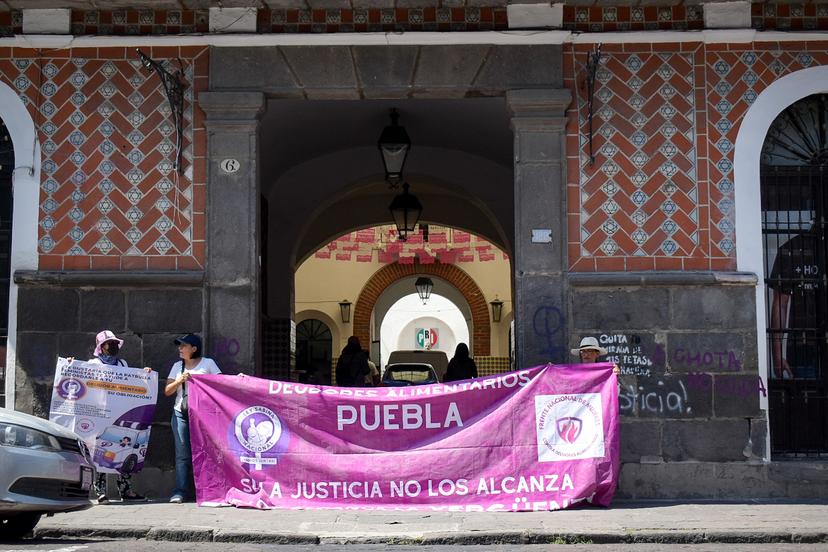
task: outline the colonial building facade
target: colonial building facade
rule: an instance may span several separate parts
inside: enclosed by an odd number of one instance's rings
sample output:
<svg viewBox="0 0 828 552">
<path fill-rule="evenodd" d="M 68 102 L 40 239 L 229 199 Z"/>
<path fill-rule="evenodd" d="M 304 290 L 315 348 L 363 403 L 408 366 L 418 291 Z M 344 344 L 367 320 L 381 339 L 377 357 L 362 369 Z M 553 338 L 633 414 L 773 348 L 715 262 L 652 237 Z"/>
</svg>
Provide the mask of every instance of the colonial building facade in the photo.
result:
<svg viewBox="0 0 828 552">
<path fill-rule="evenodd" d="M 729 3 L 626 5 L 612 3 L 510 4 L 495 1 L 237 2 L 231 8 L 199 2 L 135 2 L 133 8 L 106 11 L 82 3 L 40 2 L 38 11 L 8 0 L 0 10 L 0 117 L 8 145 L 0 174 L 7 190 L 0 220 L 8 241 L 9 289 L 5 392 L 6 406 L 46 415 L 56 355 L 87 357 L 95 333 L 104 327 L 125 335 L 127 360 L 166 372 L 175 355 L 171 339 L 182 332 L 201 332 L 218 364 L 266 377 L 289 378 L 295 349 L 297 268 L 338 236 L 390 222 L 387 205 L 400 190 L 388 190 L 375 142 L 393 107 L 412 139 L 404 176 L 424 205 L 422 222 L 473 232 L 503 251 L 511 263 L 513 339 L 517 367 L 564 361 L 582 336 L 597 335 L 621 368 L 623 497 L 744 497 L 825 496 L 828 443 L 826 392 L 824 201 L 828 106 L 828 4 Z M 375 339 L 374 307 L 383 289 L 419 270 L 463 288 L 462 265 L 430 253 L 410 264 L 388 255 L 354 301 L 350 333 Z M 494 298 L 483 288 L 482 298 L 466 292 L 479 351 L 504 350 L 509 325 L 491 326 L 486 304 Z M 172 458 L 164 431 L 171 404 L 162 401 L 149 460 L 153 470 L 168 473 Z"/>
</svg>

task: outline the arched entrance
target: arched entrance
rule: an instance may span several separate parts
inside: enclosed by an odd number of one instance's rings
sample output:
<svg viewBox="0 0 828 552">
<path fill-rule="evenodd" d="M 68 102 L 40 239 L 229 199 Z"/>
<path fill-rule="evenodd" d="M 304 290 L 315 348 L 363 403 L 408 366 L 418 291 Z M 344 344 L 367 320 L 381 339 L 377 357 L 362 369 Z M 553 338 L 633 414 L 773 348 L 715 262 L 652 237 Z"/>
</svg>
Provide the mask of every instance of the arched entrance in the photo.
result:
<svg viewBox="0 0 828 552">
<path fill-rule="evenodd" d="M 766 135 L 778 115 L 793 103 L 812 94 L 828 93 L 828 65 L 796 71 L 775 81 L 762 91 L 750 107 L 740 125 L 735 145 L 734 162 L 737 264 L 738 270 L 761 275 L 765 273 L 764 243 L 762 229 L 762 207 L 760 194 L 756 193 L 760 180 L 760 161 Z M 756 288 L 757 355 L 760 379 L 766 380 L 771 371 L 769 354 L 770 344 L 767 338 L 767 329 L 769 308 L 766 304 L 767 291 L 764 279 L 760 278 Z M 767 409 L 768 400 L 760 394 L 760 404 Z M 771 452 L 771 443 L 768 439 L 766 453 L 768 458 Z"/>
<path fill-rule="evenodd" d="M 828 332 L 828 296 L 826 292 L 825 275 L 828 264 L 828 144 L 828 94 L 815 94 L 795 102 L 776 118 L 768 131 L 762 152 L 761 179 L 763 249 L 766 260 L 764 275 L 767 309 L 767 337 L 769 344 L 769 415 L 771 431 L 771 450 L 774 455 L 795 456 L 828 452 L 828 348 L 824 340 Z"/>
<path fill-rule="evenodd" d="M 491 329 L 488 308 L 484 295 L 472 278 L 462 270 L 452 265 L 433 264 L 429 265 L 403 265 L 396 263 L 382 268 L 366 283 L 356 302 L 353 319 L 354 323 L 353 330 L 363 343 L 369 343 L 371 336 L 370 326 L 372 313 L 379 297 L 387 287 L 401 279 L 418 275 L 434 276 L 443 279 L 461 292 L 470 308 L 473 330 L 472 352 L 474 356 L 488 356 L 490 352 Z"/>
<path fill-rule="evenodd" d="M 4 366 L 11 368 L 4 370 L 5 381 L 0 383 L 4 392 L 2 403 L 11 408 L 15 407 L 15 368 L 17 361 L 16 347 L 17 317 L 17 286 L 11 278 L 16 270 L 35 270 L 38 266 L 37 242 L 40 172 L 40 146 L 36 136 L 32 119 L 16 91 L 0 82 L 0 118 L 4 128 L 3 132 L 9 139 L 2 147 L 11 147 L 13 154 L 7 167 L 3 161 L 3 173 L 8 175 L 9 206 L 11 219 L 5 221 L 10 226 L 13 237 L 7 244 L 10 250 L 6 252 L 7 263 L 4 267 L 2 277 L 6 278 L 3 288 L 4 304 L 8 306 L 1 313 L 7 336 Z"/>
<path fill-rule="evenodd" d="M 0 118 L 0 364 L 0 384 L 5 380 L 6 368 L 9 310 L 9 291 L 11 280 L 11 263 L 10 255 L 11 251 L 13 199 L 12 188 L 12 178 L 14 163 L 14 152 L 9 131 Z M 0 406 L 5 406 L 5 395 L 0 402 Z M 0 385 L 0 393 L 5 391 L 5 386 Z"/>
<path fill-rule="evenodd" d="M 300 382 L 327 385 L 331 384 L 332 348 L 332 336 L 330 328 L 320 320 L 311 318 L 298 323 L 296 329 L 296 369 Z"/>
</svg>

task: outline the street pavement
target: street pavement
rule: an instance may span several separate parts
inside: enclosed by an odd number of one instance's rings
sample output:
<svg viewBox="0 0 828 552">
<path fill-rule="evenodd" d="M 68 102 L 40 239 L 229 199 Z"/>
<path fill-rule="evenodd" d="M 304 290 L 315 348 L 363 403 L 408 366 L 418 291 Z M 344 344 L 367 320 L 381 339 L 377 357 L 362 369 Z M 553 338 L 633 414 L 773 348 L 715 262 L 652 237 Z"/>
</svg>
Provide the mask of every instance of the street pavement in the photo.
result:
<svg viewBox="0 0 828 552">
<path fill-rule="evenodd" d="M 353 552 L 357 550 L 361 552 L 578 552 L 598 551 L 603 552 L 687 552 L 825 552 L 828 548 L 827 543 L 793 544 L 776 543 L 768 544 L 747 543 L 735 544 L 709 543 L 703 544 L 613 544 L 470 545 L 459 548 L 453 545 L 337 545 L 333 544 L 311 545 L 286 545 L 250 543 L 200 542 L 181 542 L 111 539 L 44 539 L 15 543 L 0 543 L 0 552 L 123 552 L 127 550 L 162 552 Z"/>
<path fill-rule="evenodd" d="M 164 502 L 130 503 L 113 502 L 86 510 L 42 519 L 34 532 L 37 537 L 62 538 L 127 538 L 160 541 L 325 545 L 376 544 L 413 545 L 490 544 L 714 543 L 828 543 L 828 503 L 822 502 L 748 502 L 734 503 L 708 502 L 682 503 L 659 501 L 616 501 L 611 508 L 588 507 L 551 512 L 508 512 L 494 513 L 319 510 L 263 510 L 199 507 L 192 503 L 175 505 Z"/>
</svg>

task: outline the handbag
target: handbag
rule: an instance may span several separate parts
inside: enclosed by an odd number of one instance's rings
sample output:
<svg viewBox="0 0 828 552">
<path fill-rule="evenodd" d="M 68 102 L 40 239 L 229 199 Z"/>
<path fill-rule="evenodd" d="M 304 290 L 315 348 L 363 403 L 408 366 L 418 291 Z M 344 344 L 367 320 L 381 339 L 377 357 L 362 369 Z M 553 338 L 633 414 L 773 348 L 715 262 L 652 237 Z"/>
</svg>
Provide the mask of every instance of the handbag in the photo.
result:
<svg viewBox="0 0 828 552">
<path fill-rule="evenodd" d="M 180 405 L 180 411 L 183 419 L 187 420 L 189 416 L 188 398 L 188 394 L 187 387 L 186 383 L 182 383 L 182 399 Z"/>
</svg>

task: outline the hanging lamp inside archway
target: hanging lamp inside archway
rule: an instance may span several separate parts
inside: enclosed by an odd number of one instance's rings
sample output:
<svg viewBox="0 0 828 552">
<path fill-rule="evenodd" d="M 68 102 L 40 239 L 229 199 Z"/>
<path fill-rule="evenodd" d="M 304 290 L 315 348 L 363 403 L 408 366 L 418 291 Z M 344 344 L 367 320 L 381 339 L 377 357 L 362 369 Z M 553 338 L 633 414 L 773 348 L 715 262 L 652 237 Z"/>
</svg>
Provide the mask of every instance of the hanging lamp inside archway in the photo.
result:
<svg viewBox="0 0 828 552">
<path fill-rule="evenodd" d="M 422 205 L 415 195 L 409 193 L 409 187 L 408 183 L 404 183 L 402 193 L 394 197 L 389 207 L 397 232 L 399 239 L 405 241 L 409 234 L 413 233 L 423 209 Z"/>
<path fill-rule="evenodd" d="M 419 277 L 415 283 L 415 287 L 417 291 L 419 297 L 422 301 L 425 305 L 431 294 L 433 287 L 433 282 L 430 278 L 426 277 Z"/>
</svg>

